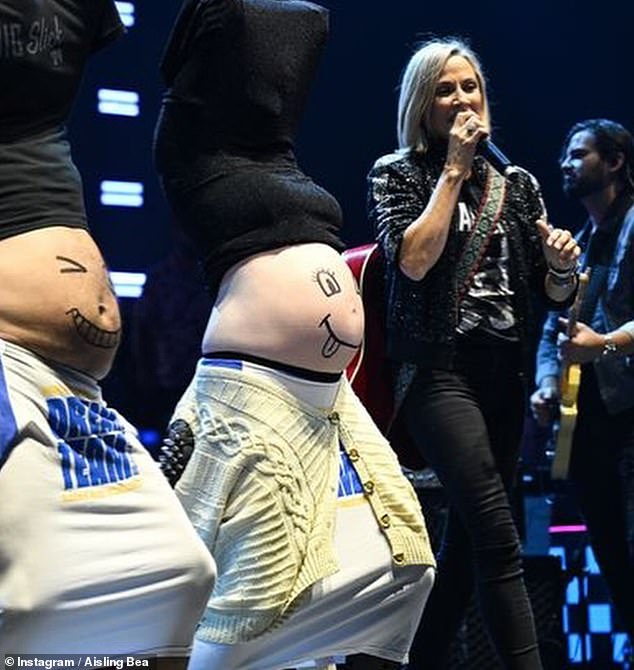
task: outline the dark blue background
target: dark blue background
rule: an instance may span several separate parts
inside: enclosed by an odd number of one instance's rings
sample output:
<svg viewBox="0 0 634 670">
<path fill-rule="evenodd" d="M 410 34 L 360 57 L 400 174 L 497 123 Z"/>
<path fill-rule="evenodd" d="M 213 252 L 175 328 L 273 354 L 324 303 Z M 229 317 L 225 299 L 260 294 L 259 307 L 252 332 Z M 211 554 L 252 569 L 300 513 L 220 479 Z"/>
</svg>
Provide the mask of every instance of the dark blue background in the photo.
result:
<svg viewBox="0 0 634 670">
<path fill-rule="evenodd" d="M 456 34 L 467 38 L 482 58 L 488 80 L 493 112 L 494 139 L 515 162 L 531 170 L 540 180 L 554 224 L 577 226 L 584 215 L 581 209 L 563 201 L 556 161 L 562 139 L 572 122 L 590 116 L 607 116 L 630 126 L 634 93 L 628 44 L 634 16 L 634 4 L 609 0 L 594 4 L 569 0 L 536 0 L 531 3 L 502 2 L 498 0 L 425 2 L 418 0 L 366 3 L 351 0 L 326 0 L 322 3 L 331 10 L 331 33 L 298 139 L 298 158 L 305 171 L 339 198 L 345 213 L 344 239 L 350 244 L 366 241 L 372 234 L 365 217 L 365 176 L 375 157 L 394 149 L 397 84 L 403 67 L 416 43 L 428 35 Z M 162 89 L 157 63 L 180 2 L 172 0 L 140 0 L 135 3 L 136 23 L 124 38 L 95 57 L 89 67 L 71 122 L 76 158 L 84 175 L 91 226 L 113 270 L 142 270 L 166 255 L 170 242 L 169 219 L 152 166 L 151 140 Z M 144 209 L 104 208 L 98 205 L 98 183 L 104 176 L 145 182 L 146 202 Z M 95 100 L 99 85 L 141 91 L 142 116 L 137 119 L 97 116 Z"/>
</svg>

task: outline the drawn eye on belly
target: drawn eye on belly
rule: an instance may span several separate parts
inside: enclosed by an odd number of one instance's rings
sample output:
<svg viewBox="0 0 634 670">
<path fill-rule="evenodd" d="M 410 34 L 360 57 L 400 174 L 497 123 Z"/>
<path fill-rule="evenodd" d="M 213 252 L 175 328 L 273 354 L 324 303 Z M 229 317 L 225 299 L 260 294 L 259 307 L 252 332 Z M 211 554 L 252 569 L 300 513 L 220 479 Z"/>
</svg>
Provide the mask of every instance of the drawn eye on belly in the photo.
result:
<svg viewBox="0 0 634 670">
<path fill-rule="evenodd" d="M 60 269 L 60 273 L 87 273 L 88 271 L 84 265 L 77 261 L 73 259 L 63 256 L 59 256 L 54 257 L 59 261 L 63 263 L 68 264 Z"/>
<path fill-rule="evenodd" d="M 320 269 L 314 274 L 314 279 L 327 298 L 342 292 L 342 289 L 335 275 L 335 271 L 324 269 Z"/>
</svg>

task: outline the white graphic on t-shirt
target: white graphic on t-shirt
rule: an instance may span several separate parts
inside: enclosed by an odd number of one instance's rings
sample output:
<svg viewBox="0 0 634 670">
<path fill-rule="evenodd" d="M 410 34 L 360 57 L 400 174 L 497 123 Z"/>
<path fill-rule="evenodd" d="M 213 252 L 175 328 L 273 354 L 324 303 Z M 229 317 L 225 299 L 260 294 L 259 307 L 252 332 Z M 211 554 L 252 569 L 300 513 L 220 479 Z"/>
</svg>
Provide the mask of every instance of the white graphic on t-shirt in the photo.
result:
<svg viewBox="0 0 634 670">
<path fill-rule="evenodd" d="M 465 203 L 460 201 L 458 204 L 458 228 L 459 232 L 468 232 L 472 229 L 473 219 L 471 213 L 469 209 Z"/>
<path fill-rule="evenodd" d="M 54 14 L 50 17 L 42 16 L 26 25 L 16 22 L 0 22 L 0 60 L 16 60 L 39 56 L 44 53 L 49 53 L 54 68 L 63 65 L 63 55 L 62 46 L 64 34 L 58 16 Z"/>
</svg>

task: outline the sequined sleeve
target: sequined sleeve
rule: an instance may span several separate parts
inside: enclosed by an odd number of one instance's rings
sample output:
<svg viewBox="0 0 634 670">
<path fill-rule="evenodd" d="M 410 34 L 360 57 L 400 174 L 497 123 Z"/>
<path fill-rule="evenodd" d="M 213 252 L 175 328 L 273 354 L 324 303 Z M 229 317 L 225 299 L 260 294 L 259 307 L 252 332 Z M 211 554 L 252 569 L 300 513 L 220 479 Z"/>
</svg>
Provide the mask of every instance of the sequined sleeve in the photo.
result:
<svg viewBox="0 0 634 670">
<path fill-rule="evenodd" d="M 532 261 L 533 274 L 536 274 L 540 283 L 540 289 L 543 285 L 543 274 L 545 271 L 545 259 L 542 246 L 541 239 L 536 223 L 539 218 L 548 218 L 546 207 L 541 192 L 540 186 L 536 178 L 529 171 L 521 170 L 525 178 L 526 208 L 526 214 L 527 220 L 532 228 L 530 236 L 531 241 Z"/>
<path fill-rule="evenodd" d="M 377 239 L 382 248 L 387 261 L 396 264 L 404 231 L 423 211 L 429 199 L 428 191 L 423 186 L 419 168 L 397 153 L 379 158 L 369 174 L 368 209 L 370 221 L 374 228 Z"/>
<path fill-rule="evenodd" d="M 533 175 L 521 168 L 515 168 L 514 172 L 508 177 L 509 186 L 506 199 L 505 215 L 508 220 L 514 222 L 513 228 L 519 236 L 518 243 L 522 253 L 518 258 L 518 262 L 522 265 L 522 274 L 526 273 L 526 278 L 531 287 L 546 303 L 551 308 L 557 306 L 545 295 L 544 284 L 544 279 L 547 267 L 540 234 L 536 224 L 537 220 L 545 215 L 546 211 L 539 184 Z"/>
</svg>

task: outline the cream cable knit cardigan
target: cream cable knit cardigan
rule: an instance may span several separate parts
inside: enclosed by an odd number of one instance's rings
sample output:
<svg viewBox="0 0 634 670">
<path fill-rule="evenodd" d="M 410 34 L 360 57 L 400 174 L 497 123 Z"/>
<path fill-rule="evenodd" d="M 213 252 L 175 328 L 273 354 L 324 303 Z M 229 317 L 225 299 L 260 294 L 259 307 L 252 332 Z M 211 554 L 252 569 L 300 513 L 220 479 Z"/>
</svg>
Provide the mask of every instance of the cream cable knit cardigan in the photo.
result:
<svg viewBox="0 0 634 670">
<path fill-rule="evenodd" d="M 316 581 L 337 571 L 333 539 L 339 460 L 338 453 L 340 440 L 362 481 L 366 496 L 390 546 L 396 566 L 415 564 L 436 565 L 417 497 L 401 470 L 395 455 L 346 381 L 342 380 L 333 409 L 327 414 L 299 401 L 289 393 L 247 372 L 207 366 L 200 362 L 192 385 L 177 408 L 174 418 L 183 418 L 195 427 L 196 449 L 176 490 L 192 522 L 216 560 L 219 576 L 197 634 L 201 639 L 230 644 L 253 638 L 282 620 L 298 597 Z"/>
</svg>

